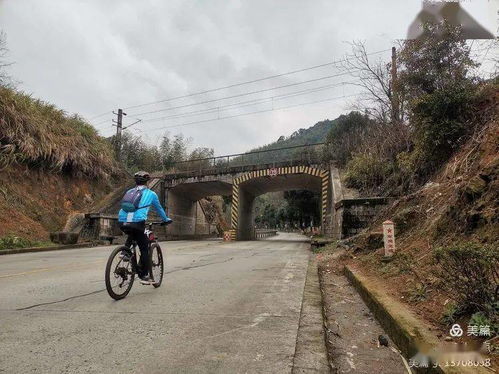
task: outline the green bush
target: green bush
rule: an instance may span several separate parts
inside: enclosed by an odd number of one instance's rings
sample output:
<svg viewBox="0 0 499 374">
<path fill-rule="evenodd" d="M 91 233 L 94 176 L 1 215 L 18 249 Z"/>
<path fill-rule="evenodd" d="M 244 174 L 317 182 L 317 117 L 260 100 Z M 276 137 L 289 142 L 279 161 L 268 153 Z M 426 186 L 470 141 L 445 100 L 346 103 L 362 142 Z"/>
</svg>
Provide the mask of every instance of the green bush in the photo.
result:
<svg viewBox="0 0 499 374">
<path fill-rule="evenodd" d="M 414 139 L 416 156 L 419 168 L 424 175 L 433 171 L 449 158 L 454 151 L 461 143 L 462 138 L 470 133 L 471 129 L 469 123 L 474 106 L 476 89 L 470 84 L 444 87 L 429 94 L 423 94 L 415 101 L 412 107 L 412 124 L 415 129 Z"/>
<path fill-rule="evenodd" d="M 391 165 L 389 162 L 380 159 L 370 154 L 364 153 L 356 153 L 348 163 L 346 169 L 345 182 L 348 187 L 357 188 L 363 190 L 371 189 L 380 186 L 390 173 Z"/>
<path fill-rule="evenodd" d="M 6 249 L 17 248 L 23 248 L 30 247 L 35 245 L 35 242 L 33 242 L 27 239 L 19 237 L 13 236 L 8 236 L 6 237 L 0 238 L 0 250 Z"/>
<path fill-rule="evenodd" d="M 491 306 L 489 312 L 478 312 L 473 314 L 469 320 L 468 325 L 481 326 L 490 326 L 491 335 L 493 336 L 499 333 L 499 317 L 498 315 L 499 311 L 496 307 L 493 311 Z"/>
<path fill-rule="evenodd" d="M 460 314 L 460 311 L 458 307 L 457 307 L 455 303 L 450 303 L 445 306 L 445 307 L 441 320 L 445 325 L 451 325 L 455 323 Z"/>
<path fill-rule="evenodd" d="M 443 279 L 450 292 L 450 297 L 454 299 L 458 305 L 462 306 L 463 310 L 467 311 L 471 313 L 481 311 L 485 313 L 490 313 L 490 306 L 497 302 L 497 293 L 499 289 L 499 251 L 493 247 L 484 246 L 476 243 L 468 242 L 447 247 L 438 248 L 434 251 L 434 255 L 437 262 L 441 267 L 440 275 Z"/>
</svg>

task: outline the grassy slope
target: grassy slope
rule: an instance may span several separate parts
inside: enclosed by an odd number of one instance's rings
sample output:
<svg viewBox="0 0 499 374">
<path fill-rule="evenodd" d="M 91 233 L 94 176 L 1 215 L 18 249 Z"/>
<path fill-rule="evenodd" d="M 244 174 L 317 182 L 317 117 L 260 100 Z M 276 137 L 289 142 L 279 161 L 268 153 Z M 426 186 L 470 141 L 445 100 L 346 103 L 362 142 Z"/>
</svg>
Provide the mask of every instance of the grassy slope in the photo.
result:
<svg viewBox="0 0 499 374">
<path fill-rule="evenodd" d="M 110 190 L 112 181 L 120 178 L 122 174 L 114 158 L 111 145 L 97 134 L 94 128 L 76 116 L 69 116 L 52 105 L 45 103 L 30 96 L 8 88 L 0 87 L 0 223 L 0 237 L 8 235 L 17 235 L 32 239 L 47 239 L 48 232 L 62 229 L 67 216 L 72 212 L 85 210 Z"/>
</svg>

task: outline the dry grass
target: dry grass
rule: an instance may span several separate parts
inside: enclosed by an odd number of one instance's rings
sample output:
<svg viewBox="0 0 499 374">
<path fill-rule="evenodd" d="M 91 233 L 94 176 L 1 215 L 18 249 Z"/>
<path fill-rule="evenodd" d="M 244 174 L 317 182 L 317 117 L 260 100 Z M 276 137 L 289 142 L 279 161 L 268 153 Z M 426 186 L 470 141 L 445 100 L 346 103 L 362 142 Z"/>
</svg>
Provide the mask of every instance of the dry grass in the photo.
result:
<svg viewBox="0 0 499 374">
<path fill-rule="evenodd" d="M 14 164 L 25 165 L 31 168 L 43 169 L 74 176 L 85 176 L 95 178 L 106 178 L 119 172 L 113 153 L 112 148 L 108 141 L 99 136 L 93 127 L 77 116 L 69 116 L 63 111 L 50 104 L 34 98 L 27 94 L 4 87 L 0 87 L 0 170 Z"/>
</svg>

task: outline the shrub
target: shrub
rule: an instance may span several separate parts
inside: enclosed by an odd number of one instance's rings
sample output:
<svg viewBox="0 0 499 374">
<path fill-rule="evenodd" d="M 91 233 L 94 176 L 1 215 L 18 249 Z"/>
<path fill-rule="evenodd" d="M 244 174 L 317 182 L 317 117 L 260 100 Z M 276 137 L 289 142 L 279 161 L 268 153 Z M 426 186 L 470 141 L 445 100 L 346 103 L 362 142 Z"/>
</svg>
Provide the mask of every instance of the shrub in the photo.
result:
<svg viewBox="0 0 499 374">
<path fill-rule="evenodd" d="M 0 250 L 6 249 L 17 248 L 23 248 L 30 247 L 35 245 L 35 243 L 27 239 L 19 237 L 13 236 L 9 236 L 1 238 L 0 239 Z"/>
<path fill-rule="evenodd" d="M 441 270 L 440 274 L 449 290 L 452 298 L 467 311 L 471 312 L 482 311 L 488 313 L 491 305 L 497 302 L 497 292 L 499 289 L 499 252 L 492 247 L 483 246 L 472 242 L 468 242 L 447 247 L 437 248 L 434 253 L 435 259 L 441 266 Z"/>
<path fill-rule="evenodd" d="M 356 153 L 347 165 L 347 171 L 345 177 L 345 182 L 348 187 L 357 188 L 363 190 L 368 190 L 380 186 L 389 174 L 391 169 L 391 164 L 372 155 L 367 153 Z"/>
<path fill-rule="evenodd" d="M 445 325 L 450 325 L 455 323 L 456 322 L 459 315 L 459 309 L 456 305 L 455 303 L 450 303 L 445 306 L 445 307 L 441 320 Z"/>
<path fill-rule="evenodd" d="M 499 333 L 499 319 L 497 307 L 493 311 L 491 306 L 489 312 L 478 312 L 473 314 L 469 320 L 468 325 L 481 326 L 489 326 L 492 337 L 498 333 Z"/>
<path fill-rule="evenodd" d="M 352 155 L 363 141 L 362 136 L 370 127 L 374 125 L 374 121 L 367 116 L 355 111 L 353 111 L 346 115 L 342 115 L 336 119 L 326 139 L 327 146 L 325 147 L 324 156 L 326 160 L 334 160 L 339 166 L 343 166 L 351 159 Z"/>
<path fill-rule="evenodd" d="M 419 166 L 423 175 L 433 171 L 449 158 L 456 148 L 461 144 L 460 140 L 472 130 L 469 124 L 474 105 L 476 89 L 470 84 L 465 85 L 449 86 L 435 91 L 430 94 L 423 94 L 416 100 L 412 108 L 412 123 L 415 128 L 415 150 Z"/>
<path fill-rule="evenodd" d="M 428 289 L 426 285 L 422 283 L 417 283 L 414 287 L 410 292 L 409 300 L 416 303 L 425 300 L 428 296 Z"/>
</svg>

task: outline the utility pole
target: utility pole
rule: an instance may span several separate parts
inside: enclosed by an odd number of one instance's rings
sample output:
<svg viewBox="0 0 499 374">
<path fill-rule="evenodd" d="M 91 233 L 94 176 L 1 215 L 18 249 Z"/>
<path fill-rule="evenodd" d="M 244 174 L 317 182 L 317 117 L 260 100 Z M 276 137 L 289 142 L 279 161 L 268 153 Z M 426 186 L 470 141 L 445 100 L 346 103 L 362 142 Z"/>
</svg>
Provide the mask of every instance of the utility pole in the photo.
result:
<svg viewBox="0 0 499 374">
<path fill-rule="evenodd" d="M 391 58 L 392 56 L 391 69 L 391 103 L 392 109 L 391 107 L 392 123 L 398 122 L 400 117 L 399 108 L 398 86 L 397 77 L 397 69 L 396 52 L 396 48 L 392 46 L 392 53 Z"/>
<path fill-rule="evenodd" d="M 113 111 L 114 112 L 112 113 L 117 115 L 117 121 L 113 120 L 113 122 L 117 125 L 115 125 L 117 128 L 115 142 L 115 148 L 117 159 L 120 160 L 120 156 L 121 150 L 123 123 L 122 125 L 123 115 L 127 115 L 124 113 L 122 109 L 118 109 L 117 113 Z"/>
</svg>

